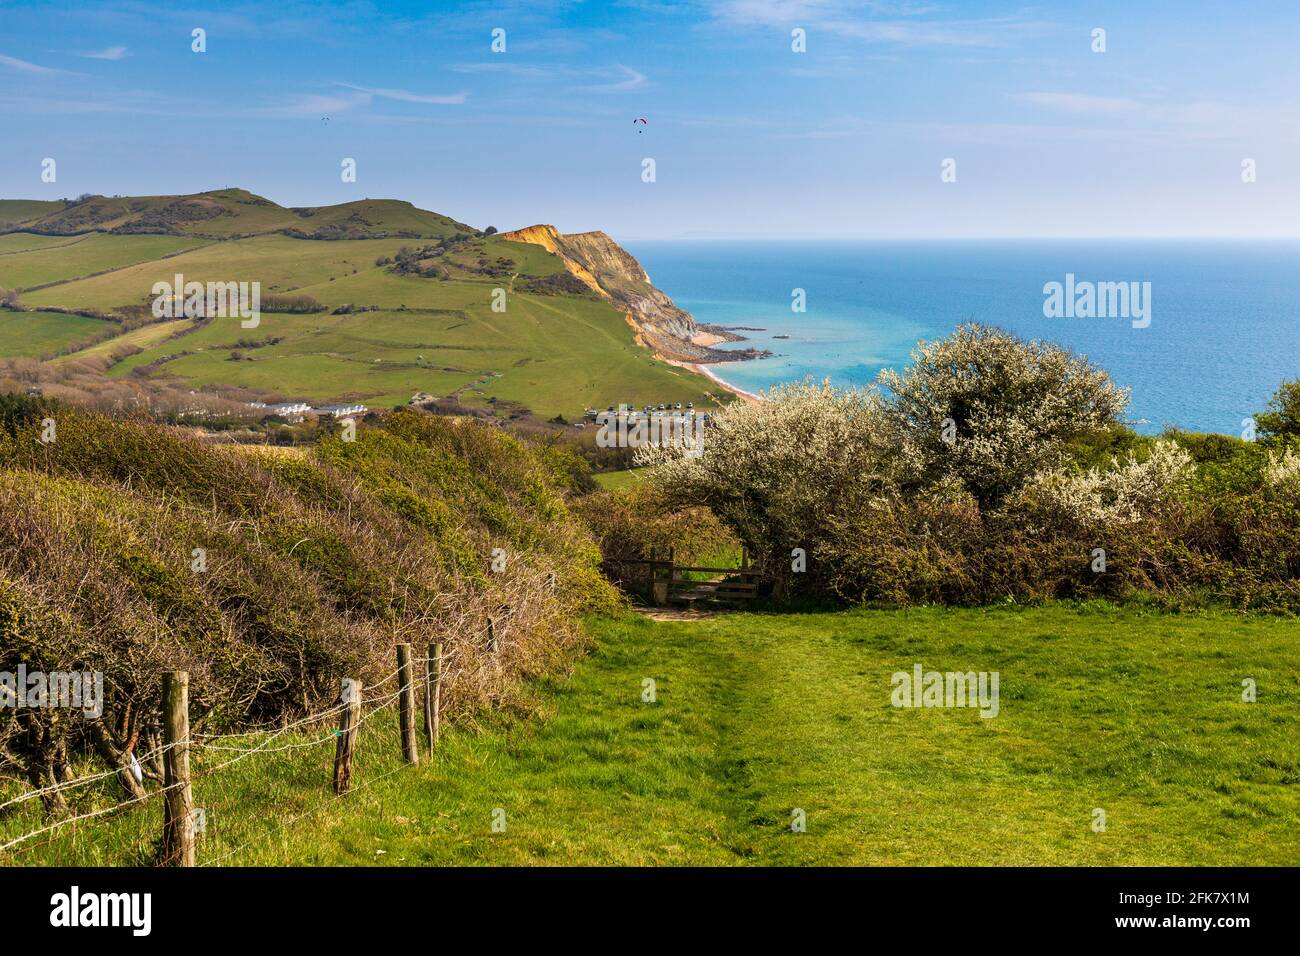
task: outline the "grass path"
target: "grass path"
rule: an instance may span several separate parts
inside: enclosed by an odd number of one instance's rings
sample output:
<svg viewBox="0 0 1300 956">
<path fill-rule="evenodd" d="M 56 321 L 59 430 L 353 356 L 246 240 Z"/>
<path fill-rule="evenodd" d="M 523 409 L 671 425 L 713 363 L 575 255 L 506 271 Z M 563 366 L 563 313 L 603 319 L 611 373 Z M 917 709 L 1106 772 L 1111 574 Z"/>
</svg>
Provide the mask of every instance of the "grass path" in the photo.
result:
<svg viewBox="0 0 1300 956">
<path fill-rule="evenodd" d="M 1180 616 L 1063 607 L 1031 610 L 883 611 L 771 615 L 742 613 L 679 621 L 632 618 L 596 623 L 597 647 L 569 679 L 540 684 L 546 719 L 502 722 L 482 733 L 448 732 L 433 765 L 394 774 L 347 798 L 347 809 L 317 816 L 232 859 L 238 863 L 523 864 L 1295 864 L 1300 862 L 1300 654 L 1296 622 L 1227 615 Z M 968 709 L 898 709 L 889 705 L 890 675 L 918 663 L 937 670 L 999 670 L 1000 716 L 989 720 Z M 1241 702 L 1242 678 L 1257 680 L 1259 702 Z M 793 809 L 806 812 L 807 833 L 791 832 Z M 1094 807 L 1107 812 L 1106 832 L 1092 831 Z M 655 681 L 655 702 L 642 702 L 645 679 Z M 491 831 L 496 810 L 504 811 L 505 832 Z"/>
</svg>

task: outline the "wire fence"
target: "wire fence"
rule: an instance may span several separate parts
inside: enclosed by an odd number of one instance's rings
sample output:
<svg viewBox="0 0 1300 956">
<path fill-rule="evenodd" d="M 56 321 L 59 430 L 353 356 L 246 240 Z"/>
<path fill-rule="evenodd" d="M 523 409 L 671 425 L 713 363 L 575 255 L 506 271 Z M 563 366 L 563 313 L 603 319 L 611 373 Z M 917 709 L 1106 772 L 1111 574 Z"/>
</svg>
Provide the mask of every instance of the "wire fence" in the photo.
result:
<svg viewBox="0 0 1300 956">
<path fill-rule="evenodd" d="M 160 858 L 162 797 L 180 786 L 192 786 L 199 865 L 237 863 L 288 840 L 290 826 L 332 807 L 409 766 L 403 755 L 397 705 L 408 687 L 399 680 L 400 666 L 364 688 L 356 724 L 354 783 L 346 797 L 336 796 L 330 783 L 340 731 L 334 725 L 350 705 L 346 700 L 277 728 L 216 735 L 193 733 L 186 740 L 163 744 L 133 757 L 141 765 L 161 760 L 171 748 L 189 743 L 190 779 L 169 786 L 160 784 L 139 796 L 123 798 L 118 768 L 93 772 L 45 787 L 29 789 L 0 801 L 0 863 L 24 865 L 152 865 Z M 445 650 L 439 658 L 411 655 L 410 683 L 417 709 L 431 671 L 437 667 L 440 687 L 452 683 L 468 670 L 501 665 L 471 651 L 489 650 L 494 637 L 490 624 L 467 642 Z M 68 808 L 56 816 L 49 811 L 50 799 L 57 794 Z M 489 646 L 476 647 L 486 636 Z"/>
</svg>

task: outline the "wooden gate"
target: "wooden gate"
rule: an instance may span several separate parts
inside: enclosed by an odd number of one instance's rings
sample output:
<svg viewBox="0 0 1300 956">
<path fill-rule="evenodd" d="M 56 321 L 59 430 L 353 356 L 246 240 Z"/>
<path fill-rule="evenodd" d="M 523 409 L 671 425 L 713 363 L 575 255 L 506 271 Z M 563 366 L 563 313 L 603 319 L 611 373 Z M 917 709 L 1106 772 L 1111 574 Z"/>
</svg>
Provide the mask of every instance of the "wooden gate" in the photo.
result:
<svg viewBox="0 0 1300 956">
<path fill-rule="evenodd" d="M 747 552 L 742 552 L 740 567 L 713 567 L 676 564 L 674 551 L 670 548 L 668 560 L 654 559 L 614 560 L 610 564 L 640 566 L 649 569 L 652 601 L 657 604 L 705 601 L 748 602 L 757 597 L 761 574 L 750 567 Z M 693 574 L 709 574 L 711 578 L 703 580 L 689 577 Z"/>
</svg>

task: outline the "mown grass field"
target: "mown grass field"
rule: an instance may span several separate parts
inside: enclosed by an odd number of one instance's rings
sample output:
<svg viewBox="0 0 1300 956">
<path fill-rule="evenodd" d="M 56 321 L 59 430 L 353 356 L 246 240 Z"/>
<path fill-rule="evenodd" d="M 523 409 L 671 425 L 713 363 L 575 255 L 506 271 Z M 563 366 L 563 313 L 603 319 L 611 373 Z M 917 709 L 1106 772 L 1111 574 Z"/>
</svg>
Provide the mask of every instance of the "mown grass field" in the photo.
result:
<svg viewBox="0 0 1300 956">
<path fill-rule="evenodd" d="M 533 719 L 499 719 L 478 731 L 450 728 L 431 765 L 400 769 L 390 713 L 379 712 L 358 754 L 359 791 L 338 801 L 327 795 L 332 747 L 248 759 L 229 776 L 196 787 L 196 802 L 213 808 L 201 858 L 241 864 L 1094 865 L 1271 865 L 1300 863 L 1300 671 L 1294 620 L 1213 613 L 1177 616 L 1099 605 L 1026 609 L 739 613 L 692 621 L 654 622 L 638 617 L 593 622 L 596 646 L 569 678 L 538 683 L 539 713 Z M 969 709 L 898 709 L 890 706 L 890 675 L 919 663 L 927 669 L 1000 672 L 1000 713 L 990 720 Z M 158 823 L 154 815 L 108 823 L 97 839 L 61 840 L 13 862 L 117 861 L 141 854 Z M 1258 682 L 1257 703 L 1240 699 L 1246 676 Z M 790 829 L 794 809 L 806 812 L 806 833 Z M 1106 832 L 1093 832 L 1094 808 L 1106 810 Z M 491 830 L 496 810 L 505 811 L 505 833 Z M 655 702 L 642 700 L 646 679 L 655 681 Z"/>
</svg>

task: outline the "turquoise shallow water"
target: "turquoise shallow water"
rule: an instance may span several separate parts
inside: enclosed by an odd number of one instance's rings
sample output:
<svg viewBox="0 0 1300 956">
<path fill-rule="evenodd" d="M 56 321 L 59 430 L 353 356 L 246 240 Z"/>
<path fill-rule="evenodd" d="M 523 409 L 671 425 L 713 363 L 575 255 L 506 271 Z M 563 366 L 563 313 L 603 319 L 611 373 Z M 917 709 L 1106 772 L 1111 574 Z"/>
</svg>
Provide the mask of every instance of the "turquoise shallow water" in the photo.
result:
<svg viewBox="0 0 1300 956">
<path fill-rule="evenodd" d="M 1045 338 L 1084 354 L 1132 391 L 1129 416 L 1141 431 L 1155 432 L 1165 425 L 1226 433 L 1240 432 L 1242 419 L 1262 408 L 1282 381 L 1300 377 L 1300 241 L 1024 241 L 702 242 L 640 241 L 625 244 L 648 270 L 653 282 L 701 322 L 764 328 L 733 348 L 753 345 L 779 353 L 770 359 L 714 365 L 711 369 L 728 383 L 752 392 L 810 375 L 844 385 L 869 384 L 882 367 L 904 367 L 918 338 L 939 338 L 967 319 L 1000 326 L 1023 336 Z M 1044 283 L 1064 282 L 1068 272 L 1083 282 L 1151 282 L 1151 323 L 1143 329 L 1122 318 L 1048 318 L 1043 315 Z M 806 290 L 807 312 L 793 313 L 790 296 L 796 287 Z"/>
</svg>

